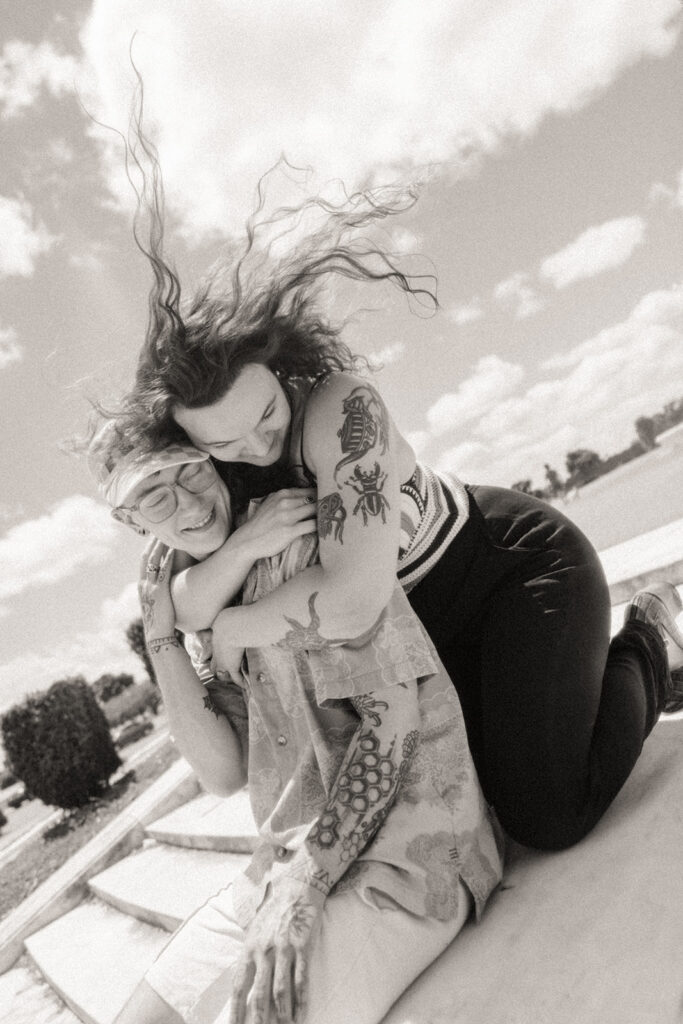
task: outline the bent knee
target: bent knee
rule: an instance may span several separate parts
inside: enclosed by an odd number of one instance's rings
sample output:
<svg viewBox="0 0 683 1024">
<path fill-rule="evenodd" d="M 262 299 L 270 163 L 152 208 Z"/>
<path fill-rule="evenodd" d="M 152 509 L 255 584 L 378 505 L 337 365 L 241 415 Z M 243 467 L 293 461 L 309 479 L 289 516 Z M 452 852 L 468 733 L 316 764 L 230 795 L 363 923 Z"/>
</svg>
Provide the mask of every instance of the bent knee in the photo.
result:
<svg viewBox="0 0 683 1024">
<path fill-rule="evenodd" d="M 114 1024 L 183 1024 L 183 1018 L 164 1000 L 157 993 L 144 979 L 139 984 L 119 1014 L 115 1019 Z"/>
<path fill-rule="evenodd" d="M 571 847 L 584 838 L 594 826 L 600 815 L 591 808 L 583 807 L 573 801 L 556 799 L 552 801 L 544 800 L 518 802 L 511 807 L 493 800 L 493 805 L 499 820 L 506 833 L 516 842 L 525 846 L 544 851 L 560 851 Z"/>
</svg>

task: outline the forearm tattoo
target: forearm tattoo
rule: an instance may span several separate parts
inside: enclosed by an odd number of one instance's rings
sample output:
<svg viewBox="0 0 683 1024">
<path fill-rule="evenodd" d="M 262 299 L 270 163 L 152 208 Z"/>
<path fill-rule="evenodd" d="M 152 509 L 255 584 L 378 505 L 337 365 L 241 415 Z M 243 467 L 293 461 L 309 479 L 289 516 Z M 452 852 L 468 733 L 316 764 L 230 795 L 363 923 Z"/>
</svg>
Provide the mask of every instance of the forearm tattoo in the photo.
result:
<svg viewBox="0 0 683 1024">
<path fill-rule="evenodd" d="M 387 448 L 389 431 L 388 416 L 384 403 L 376 390 L 371 385 L 362 385 L 353 389 L 342 403 L 342 411 L 345 417 L 344 422 L 338 433 L 341 443 L 342 458 L 337 464 L 334 471 L 335 481 L 341 468 L 359 460 L 375 447 L 380 455 L 384 454 Z"/>
<path fill-rule="evenodd" d="M 334 492 L 319 500 L 317 512 L 319 538 L 326 538 L 331 535 L 333 539 L 343 544 L 343 529 L 347 514 L 340 493 Z"/>
<path fill-rule="evenodd" d="M 331 645 L 331 641 L 321 636 L 319 632 L 320 618 L 315 608 L 315 601 L 319 592 L 313 592 L 308 599 L 308 609 L 311 620 L 309 624 L 305 625 L 290 617 L 283 616 L 292 628 L 287 632 L 280 643 L 289 647 L 296 651 L 320 650 Z"/>
<path fill-rule="evenodd" d="M 180 642 L 176 635 L 151 639 L 146 643 L 149 651 L 154 654 L 158 653 L 161 650 L 170 647 L 181 647 Z"/>
<path fill-rule="evenodd" d="M 382 724 L 381 712 L 388 709 L 388 704 L 369 695 L 352 698 L 352 702 L 361 716 L 361 725 L 343 762 L 327 803 L 308 834 L 305 844 L 311 851 L 312 861 L 302 866 L 297 875 L 310 886 L 327 895 L 336 883 L 372 840 L 386 819 L 410 766 L 419 742 L 419 730 L 410 730 L 401 741 L 396 733 L 389 740 L 375 732 Z"/>
</svg>

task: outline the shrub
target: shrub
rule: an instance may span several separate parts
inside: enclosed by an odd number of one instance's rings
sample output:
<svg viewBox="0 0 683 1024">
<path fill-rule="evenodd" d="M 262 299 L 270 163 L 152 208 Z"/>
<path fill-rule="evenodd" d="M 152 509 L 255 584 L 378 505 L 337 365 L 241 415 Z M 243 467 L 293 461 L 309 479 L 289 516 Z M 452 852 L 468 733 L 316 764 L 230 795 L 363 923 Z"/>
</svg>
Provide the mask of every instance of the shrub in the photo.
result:
<svg viewBox="0 0 683 1024">
<path fill-rule="evenodd" d="M 134 684 L 134 679 L 132 675 L 127 673 L 122 673 L 115 675 L 107 673 L 100 676 L 92 685 L 94 691 L 96 696 L 100 702 L 105 703 L 118 695 Z"/>
<path fill-rule="evenodd" d="M 5 789 L 17 782 L 17 780 L 14 775 L 10 771 L 6 769 L 0 775 L 0 790 Z"/>
<path fill-rule="evenodd" d="M 8 819 L 7 818 L 3 811 L 0 808 L 0 830 L 6 824 Z"/>
<path fill-rule="evenodd" d="M 107 721 L 90 687 L 81 676 L 54 683 L 46 692 L 32 695 L 5 713 L 0 725 L 8 765 L 15 776 L 22 781 L 30 793 L 47 804 L 69 809 L 84 805 L 92 797 L 101 794 L 121 762 L 115 749 Z"/>
<path fill-rule="evenodd" d="M 27 790 L 23 790 L 11 798 L 7 802 L 9 807 L 14 809 L 18 809 L 24 802 L 30 800 L 30 797 L 26 791 Z"/>
<path fill-rule="evenodd" d="M 148 719 L 136 722 L 131 722 L 125 726 L 123 728 L 115 740 L 116 747 L 120 749 L 134 742 L 143 737 L 153 730 L 153 723 Z"/>
<path fill-rule="evenodd" d="M 103 708 L 109 726 L 113 728 L 143 713 L 149 709 L 156 713 L 161 700 L 160 690 L 150 680 L 128 688 L 117 696 L 111 699 Z"/>
</svg>

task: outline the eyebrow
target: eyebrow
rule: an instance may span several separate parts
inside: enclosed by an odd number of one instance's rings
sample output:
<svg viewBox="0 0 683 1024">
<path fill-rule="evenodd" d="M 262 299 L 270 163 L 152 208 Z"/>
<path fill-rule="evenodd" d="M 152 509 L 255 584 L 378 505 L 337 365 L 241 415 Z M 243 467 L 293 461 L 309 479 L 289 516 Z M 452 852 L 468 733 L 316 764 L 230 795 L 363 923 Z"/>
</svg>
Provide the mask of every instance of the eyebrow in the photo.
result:
<svg viewBox="0 0 683 1024">
<path fill-rule="evenodd" d="M 200 441 L 199 443 L 207 447 L 222 444 L 231 444 L 239 440 L 242 435 L 239 437 L 228 440 L 224 439 L 213 441 Z M 277 397 L 273 395 L 263 410 L 263 412 L 259 418 L 258 423 L 262 422 L 265 416 L 274 405 Z"/>
<path fill-rule="evenodd" d="M 159 477 L 161 471 L 157 470 L 146 479 L 150 482 L 148 486 L 143 489 L 143 491 L 138 494 L 134 504 L 138 504 L 145 496 L 155 489 L 156 486 L 160 486 L 156 482 L 152 482 L 154 479 Z M 178 470 L 173 479 L 174 484 L 177 481 L 179 476 L 183 469 L 188 463 L 183 463 L 179 465 Z"/>
</svg>

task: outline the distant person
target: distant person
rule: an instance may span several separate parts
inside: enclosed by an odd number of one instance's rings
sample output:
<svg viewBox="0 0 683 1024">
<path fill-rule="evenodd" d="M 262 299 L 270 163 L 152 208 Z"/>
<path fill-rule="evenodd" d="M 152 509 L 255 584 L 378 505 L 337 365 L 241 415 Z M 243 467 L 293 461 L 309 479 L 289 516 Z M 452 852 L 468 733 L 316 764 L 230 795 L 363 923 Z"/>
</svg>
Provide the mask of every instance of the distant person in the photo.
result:
<svg viewBox="0 0 683 1024">
<path fill-rule="evenodd" d="M 295 537 L 282 551 L 283 529 L 251 528 L 252 517 L 236 530 L 232 497 L 205 452 L 179 445 L 144 456 L 120 452 L 113 433 L 104 431 L 90 452 L 103 493 L 118 520 L 157 538 L 146 551 L 141 566 L 140 593 L 146 641 L 177 743 L 208 789 L 228 794 L 246 782 L 260 837 L 248 868 L 186 921 L 164 949 L 117 1020 L 117 1024 L 237 1022 L 254 1021 L 296 1020 L 319 1024 L 377 1024 L 412 980 L 448 946 L 473 909 L 478 919 L 502 872 L 501 857 L 469 752 L 465 727 L 456 693 L 397 582 L 371 628 L 353 640 L 327 640 L 318 630 L 312 593 L 300 621 L 290 617 L 280 641 L 249 642 L 245 662 L 218 620 L 214 629 L 215 665 L 223 679 L 203 686 L 176 634 L 177 617 L 171 594 L 174 547 L 199 561 L 188 570 L 223 603 L 240 594 L 243 608 L 267 606 L 308 571 L 319 572 L 317 537 L 301 527 L 310 513 L 309 494 L 289 492 L 282 498 Z M 250 565 L 235 553 L 254 549 L 254 534 L 262 548 L 274 552 Z M 174 593 L 187 603 L 197 594 L 181 575 L 174 578 Z M 232 655 L 229 673 L 219 671 L 224 651 Z M 232 537 L 232 560 L 223 552 Z M 252 502 L 250 515 L 263 515 Z"/>
</svg>

